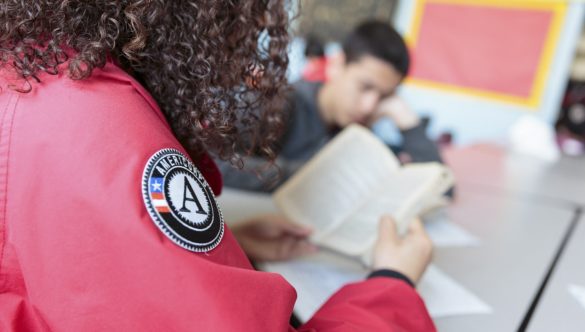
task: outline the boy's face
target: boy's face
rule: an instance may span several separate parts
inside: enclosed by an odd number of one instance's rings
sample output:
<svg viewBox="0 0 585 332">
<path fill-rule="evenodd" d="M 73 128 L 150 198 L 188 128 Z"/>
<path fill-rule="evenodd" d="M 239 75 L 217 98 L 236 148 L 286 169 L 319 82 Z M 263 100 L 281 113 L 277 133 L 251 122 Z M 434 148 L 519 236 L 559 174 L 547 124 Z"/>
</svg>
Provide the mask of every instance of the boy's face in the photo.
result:
<svg viewBox="0 0 585 332">
<path fill-rule="evenodd" d="M 352 123 L 357 123 L 366 124 L 374 114 L 382 100 L 394 94 L 396 89 L 401 82 L 403 78 L 402 74 L 395 69 L 392 65 L 380 59 L 367 55 L 362 57 L 358 60 L 347 64 L 343 63 L 332 64 L 337 67 L 330 71 L 329 79 L 326 84 L 332 86 L 335 96 L 332 102 L 332 106 L 333 117 L 336 125 L 344 127 Z"/>
</svg>

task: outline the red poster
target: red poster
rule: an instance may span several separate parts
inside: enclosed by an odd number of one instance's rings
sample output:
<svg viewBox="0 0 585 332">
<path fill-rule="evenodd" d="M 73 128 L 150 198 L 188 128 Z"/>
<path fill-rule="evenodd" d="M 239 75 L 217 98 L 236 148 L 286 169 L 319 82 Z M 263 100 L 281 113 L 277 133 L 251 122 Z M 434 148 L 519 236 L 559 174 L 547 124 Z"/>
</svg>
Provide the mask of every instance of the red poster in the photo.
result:
<svg viewBox="0 0 585 332">
<path fill-rule="evenodd" d="M 555 15 L 554 9 L 532 8 L 521 8 L 503 5 L 484 4 L 480 1 L 468 4 L 457 2 L 451 3 L 447 1 L 437 2 L 423 2 L 423 7 L 415 21 L 417 32 L 412 46 L 413 66 L 409 77 L 414 81 L 431 82 L 457 88 L 470 89 L 480 92 L 517 97 L 528 100 L 535 95 L 540 70 L 549 70 L 541 67 L 547 66 L 545 54 Z"/>
</svg>

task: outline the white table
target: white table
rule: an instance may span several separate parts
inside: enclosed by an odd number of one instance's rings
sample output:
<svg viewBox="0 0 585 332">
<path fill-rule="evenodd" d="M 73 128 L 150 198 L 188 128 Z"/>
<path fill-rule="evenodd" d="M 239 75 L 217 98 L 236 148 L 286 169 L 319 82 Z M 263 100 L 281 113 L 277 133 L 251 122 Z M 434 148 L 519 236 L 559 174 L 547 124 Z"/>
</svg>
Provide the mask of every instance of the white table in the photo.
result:
<svg viewBox="0 0 585 332">
<path fill-rule="evenodd" d="M 459 184 L 465 183 L 480 191 L 492 191 L 497 192 L 506 191 L 526 198 L 530 197 L 538 199 L 543 199 L 551 203 L 571 204 L 585 206 L 585 158 L 568 157 L 564 156 L 559 161 L 551 163 L 533 157 L 507 151 L 496 145 L 481 144 L 462 148 L 454 148 L 445 150 L 443 155 L 447 163 L 453 170 Z"/>
<path fill-rule="evenodd" d="M 533 332 L 564 331 L 562 332 L 579 331 L 585 331 L 585 304 L 581 304 L 577 300 L 569 291 L 569 285 L 577 285 L 585 290 L 585 217 L 581 217 L 563 253 L 558 262 L 556 267 L 528 326 L 528 331 Z"/>
<path fill-rule="evenodd" d="M 467 190 L 465 185 L 460 185 L 457 202 L 449 210 L 450 217 L 453 222 L 466 229 L 482 241 L 482 246 L 466 248 L 438 249 L 432 261 L 448 274 L 473 292 L 493 308 L 494 312 L 488 315 L 472 315 L 448 317 L 435 320 L 439 331 L 515 331 L 520 326 L 528 309 L 544 278 L 562 240 L 569 227 L 573 214 L 572 210 L 553 205 L 537 204 L 528 199 L 522 199 L 515 195 L 507 192 L 496 194 L 492 192 L 482 193 Z"/>
<path fill-rule="evenodd" d="M 470 232 L 482 241 L 481 247 L 442 249 L 436 250 L 433 261 L 441 269 L 476 294 L 494 309 L 493 314 L 458 316 L 437 319 L 436 324 L 440 331 L 512 331 L 518 328 L 532 300 L 542 281 L 573 216 L 572 210 L 553 205 L 533 204 L 533 200 L 524 200 L 508 192 L 496 194 L 492 191 L 485 193 L 469 190 L 467 185 L 463 184 L 458 187 L 458 197 L 456 203 L 448 209 L 448 213 L 452 221 Z M 258 193 L 250 197 L 238 191 L 226 190 L 219 200 L 224 216 L 228 223 L 252 216 L 258 212 L 276 211 L 270 199 Z"/>
</svg>

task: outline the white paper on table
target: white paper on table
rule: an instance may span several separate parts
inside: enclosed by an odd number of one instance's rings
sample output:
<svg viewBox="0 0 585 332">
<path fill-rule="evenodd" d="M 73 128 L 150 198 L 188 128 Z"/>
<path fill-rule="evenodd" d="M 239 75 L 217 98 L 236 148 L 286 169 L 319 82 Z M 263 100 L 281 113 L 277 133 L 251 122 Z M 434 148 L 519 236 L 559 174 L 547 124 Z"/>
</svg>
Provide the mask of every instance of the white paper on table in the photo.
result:
<svg viewBox="0 0 585 332">
<path fill-rule="evenodd" d="M 568 287 L 568 289 L 569 293 L 579 302 L 581 306 L 585 309 L 585 287 L 579 285 L 571 284 Z"/>
<path fill-rule="evenodd" d="M 433 265 L 430 265 L 420 281 L 417 287 L 419 293 L 424 300 L 427 307 L 432 317 L 434 318 L 458 315 L 473 314 L 487 314 L 492 313 L 492 308 L 470 291 L 461 285 L 455 280 Z"/>
<path fill-rule="evenodd" d="M 295 312 L 301 321 L 307 321 L 325 302 L 331 296 L 345 284 L 363 280 L 369 273 L 357 263 L 330 253 L 324 252 L 305 258 L 283 263 L 268 263 L 261 266 L 263 270 L 280 274 L 296 288 L 298 296 L 295 306 Z M 419 293 L 424 300 L 431 316 L 435 318 L 457 315 L 472 314 L 482 314 L 491 313 L 492 309 L 479 298 L 436 267 L 430 265 L 417 287 Z"/>
<path fill-rule="evenodd" d="M 262 270 L 281 274 L 297 290 L 297 299 L 294 310 L 299 319 L 303 322 L 308 321 L 319 308 L 324 304 L 326 300 L 345 284 L 351 283 L 359 280 L 363 280 L 367 273 L 357 265 L 350 264 L 340 261 L 340 264 L 329 264 L 329 262 L 323 263 L 313 257 L 306 259 L 301 259 L 293 261 L 281 263 L 267 263 L 261 266 Z"/>
<path fill-rule="evenodd" d="M 424 223 L 425 229 L 435 247 L 467 247 L 478 246 L 481 244 L 480 240 L 458 225 L 450 221 L 445 211 L 437 211 L 424 218 Z"/>
</svg>

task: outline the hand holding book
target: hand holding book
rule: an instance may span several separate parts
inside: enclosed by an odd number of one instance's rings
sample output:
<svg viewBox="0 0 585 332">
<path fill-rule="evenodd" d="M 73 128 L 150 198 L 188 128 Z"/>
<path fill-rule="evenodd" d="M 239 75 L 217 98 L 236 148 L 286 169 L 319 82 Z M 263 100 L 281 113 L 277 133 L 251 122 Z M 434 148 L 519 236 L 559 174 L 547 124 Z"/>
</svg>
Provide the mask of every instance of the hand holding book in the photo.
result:
<svg viewBox="0 0 585 332">
<path fill-rule="evenodd" d="M 421 221 L 417 219 L 410 223 L 407 233 L 402 238 L 398 235 L 395 223 L 390 216 L 383 216 L 380 220 L 377 239 L 373 251 L 373 260 L 372 267 L 374 270 L 387 269 L 399 272 L 407 277 L 415 284 L 419 281 L 431 259 L 432 249 L 432 243 L 425 231 Z"/>
<path fill-rule="evenodd" d="M 383 215 L 390 215 L 396 222 L 399 236 L 405 234 L 411 221 L 441 201 L 442 194 L 453 185 L 453 174 L 443 165 L 436 163 L 414 164 L 401 167 L 397 159 L 385 145 L 368 130 L 358 125 L 351 125 L 339 134 L 289 180 L 278 189 L 274 196 L 275 203 L 285 215 L 292 221 L 313 227 L 314 231 L 310 238 L 315 243 L 353 257 L 360 257 L 365 264 L 371 266 L 372 250 L 377 236 L 378 222 Z"/>
</svg>

